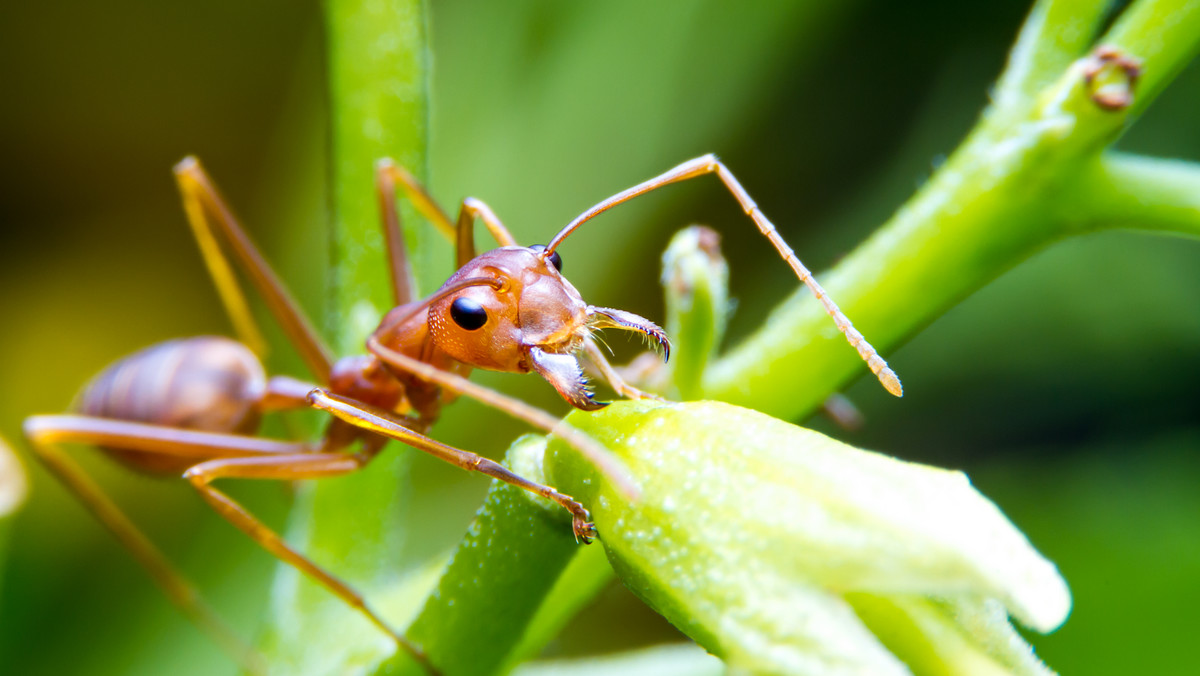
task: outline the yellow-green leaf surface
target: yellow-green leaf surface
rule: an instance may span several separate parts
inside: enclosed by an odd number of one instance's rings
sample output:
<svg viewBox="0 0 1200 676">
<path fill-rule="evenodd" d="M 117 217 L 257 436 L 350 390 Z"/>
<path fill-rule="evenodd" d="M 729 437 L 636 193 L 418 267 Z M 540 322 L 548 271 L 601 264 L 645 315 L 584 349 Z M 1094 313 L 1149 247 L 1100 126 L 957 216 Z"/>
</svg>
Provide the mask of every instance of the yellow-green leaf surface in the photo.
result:
<svg viewBox="0 0 1200 676">
<path fill-rule="evenodd" d="M 679 403 L 619 402 L 596 414 L 574 413 L 567 420 L 610 447 L 627 462 L 641 484 L 643 499 L 631 505 L 561 441 L 551 444 L 546 466 L 549 479 L 590 507 L 612 565 L 626 585 L 703 646 L 736 668 L 754 673 L 837 674 L 969 673 L 963 659 L 936 657 L 951 646 L 943 631 L 1000 672 L 1036 673 L 1040 668 L 1007 625 L 982 632 L 954 606 L 978 608 L 990 598 L 1030 628 L 1048 632 L 1064 620 L 1070 608 L 1069 592 L 1053 564 L 1043 558 L 991 502 L 974 490 L 964 474 L 906 462 L 851 447 L 822 435 L 749 410 L 714 402 Z M 855 602 L 866 608 L 871 598 L 886 598 L 895 612 L 857 612 Z M 941 671 L 902 661 L 905 653 L 928 654 Z M 927 599 L 943 605 L 910 612 L 913 600 Z M 923 653 L 911 647 L 917 639 L 932 643 Z M 902 628 L 909 636 L 898 645 L 889 643 Z"/>
</svg>

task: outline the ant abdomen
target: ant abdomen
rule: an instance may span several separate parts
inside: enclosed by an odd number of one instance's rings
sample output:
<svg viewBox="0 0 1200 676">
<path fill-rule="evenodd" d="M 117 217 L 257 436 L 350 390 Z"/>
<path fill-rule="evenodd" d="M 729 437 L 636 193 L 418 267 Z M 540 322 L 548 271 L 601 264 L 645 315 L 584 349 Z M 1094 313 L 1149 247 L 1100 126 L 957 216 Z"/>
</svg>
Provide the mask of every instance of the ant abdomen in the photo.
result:
<svg viewBox="0 0 1200 676">
<path fill-rule="evenodd" d="M 266 389 L 266 376 L 260 361 L 249 348 L 229 338 L 208 336 L 167 341 L 145 348 L 107 367 L 86 386 L 77 399 L 74 408 L 84 415 L 208 432 L 250 434 L 257 430 L 260 417 L 258 406 Z M 105 447 L 106 451 L 139 470 L 157 473 L 182 471 L 195 463 L 194 459 L 144 453 L 131 449 Z"/>
</svg>

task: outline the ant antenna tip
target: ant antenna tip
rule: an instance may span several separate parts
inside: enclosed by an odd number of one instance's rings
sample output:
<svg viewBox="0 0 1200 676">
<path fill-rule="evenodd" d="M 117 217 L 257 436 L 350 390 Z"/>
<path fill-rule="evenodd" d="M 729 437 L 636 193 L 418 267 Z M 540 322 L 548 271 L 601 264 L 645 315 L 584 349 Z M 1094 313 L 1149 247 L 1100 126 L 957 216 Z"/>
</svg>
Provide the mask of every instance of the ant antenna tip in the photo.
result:
<svg viewBox="0 0 1200 676">
<path fill-rule="evenodd" d="M 897 397 L 903 397 L 903 389 L 900 381 L 894 372 L 889 369 L 879 372 L 878 377 L 881 383 L 889 393 Z"/>
</svg>

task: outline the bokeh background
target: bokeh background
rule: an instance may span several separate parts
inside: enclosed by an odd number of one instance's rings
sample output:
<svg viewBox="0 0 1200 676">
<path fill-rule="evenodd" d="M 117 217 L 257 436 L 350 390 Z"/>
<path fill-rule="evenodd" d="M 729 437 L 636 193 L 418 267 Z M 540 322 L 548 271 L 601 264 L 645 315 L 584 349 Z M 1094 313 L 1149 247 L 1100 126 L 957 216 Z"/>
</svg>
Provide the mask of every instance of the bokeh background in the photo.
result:
<svg viewBox="0 0 1200 676">
<path fill-rule="evenodd" d="M 433 1 L 434 96 L 431 171 L 432 191 L 448 206 L 469 194 L 488 201 L 523 243 L 543 242 L 574 214 L 601 198 L 704 151 L 720 153 L 811 268 L 825 269 L 888 218 L 969 130 L 1029 6 L 1026 0 L 983 3 L 940 1 L 574 3 Z M 320 7 L 284 1 L 184 3 L 113 2 L 2 3 L 0 16 L 0 434 L 15 442 L 25 415 L 64 410 L 81 384 L 110 361 L 159 339 L 230 331 L 185 224 L 169 168 L 186 153 L 199 154 L 305 307 L 320 316 L 325 282 L 325 118 Z M 1076 596 L 1073 615 L 1056 634 L 1029 637 L 1050 665 L 1067 674 L 1194 673 L 1195 610 L 1200 598 L 1200 241 L 1107 232 L 1059 243 L 1013 269 L 886 356 L 905 381 L 906 396 L 895 401 L 866 379 L 847 390 L 867 418 L 866 428 L 851 434 L 818 418 L 807 423 L 863 447 L 966 471 L 1061 569 Z M 32 467 L 32 496 L 0 546 L 0 663 L 9 674 L 231 673 L 233 667 L 166 602 L 122 549 L 43 471 Z M 715 181 L 704 180 L 644 198 L 585 228 L 562 249 L 566 272 L 589 301 L 661 318 L 658 257 L 674 230 L 694 222 L 721 230 L 738 301 L 731 340 L 750 330 L 796 283 Z M 268 597 L 273 561 L 208 511 L 185 484 L 131 476 L 81 449 L 84 463 L 246 635 L 253 633 Z M 553 656 L 608 651 L 680 638 L 666 623 L 614 586 L 548 649 Z M 1193 65 L 1118 144 L 1124 150 L 1200 160 L 1200 70 Z M 486 487 L 485 482 L 429 460 L 423 464 L 428 551 L 444 550 L 459 539 Z M 503 418 L 465 401 L 447 410 L 438 438 L 496 456 L 521 429 Z M 243 484 L 228 489 L 276 526 L 286 518 L 288 486 Z M 481 374 L 478 379 L 559 411 L 563 404 L 537 379 Z M 281 348 L 269 361 L 277 371 L 296 371 L 295 359 Z"/>
</svg>

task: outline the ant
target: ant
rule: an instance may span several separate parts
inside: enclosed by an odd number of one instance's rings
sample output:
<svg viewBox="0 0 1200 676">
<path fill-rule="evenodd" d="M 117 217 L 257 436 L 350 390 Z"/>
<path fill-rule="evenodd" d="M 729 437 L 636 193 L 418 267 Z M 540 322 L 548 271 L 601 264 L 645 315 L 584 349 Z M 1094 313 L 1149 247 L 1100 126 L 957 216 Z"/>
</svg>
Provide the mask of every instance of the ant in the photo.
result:
<svg viewBox="0 0 1200 676">
<path fill-rule="evenodd" d="M 546 245 L 520 246 L 488 206 L 475 198 L 464 199 L 454 222 L 411 174 L 387 159 L 377 163 L 376 182 L 395 303 L 366 343 L 367 354 L 335 360 L 303 312 L 257 250 L 198 161 L 188 156 L 174 168 L 189 224 L 241 341 L 212 336 L 177 339 L 151 346 L 107 367 L 81 391 L 72 414 L 32 416 L 24 421 L 24 434 L 39 458 L 135 556 L 176 605 L 234 655 L 252 655 L 140 530 L 57 445 L 63 443 L 90 444 L 137 472 L 181 475 L 221 515 L 274 555 L 317 581 L 365 616 L 432 672 L 423 650 L 387 624 L 356 591 L 298 551 L 212 483 L 219 479 L 265 479 L 287 481 L 338 476 L 364 469 L 392 438 L 470 471 L 478 471 L 557 502 L 571 515 L 573 532 L 586 545 L 597 535 L 586 508 L 569 496 L 529 480 L 484 457 L 437 442 L 425 435 L 444 403 L 463 393 L 564 437 L 592 459 L 629 494 L 637 492 L 622 466 L 603 448 L 546 413 L 466 380 L 472 368 L 541 375 L 572 407 L 592 411 L 607 405 L 593 398 L 580 358 L 625 398 L 652 397 L 627 383 L 605 357 L 592 333 L 607 328 L 639 332 L 669 356 L 669 339 L 655 323 L 626 311 L 589 305 L 564 277 L 558 247 L 583 223 L 623 202 L 669 184 L 714 173 L 815 296 L 888 391 L 901 396 L 900 381 L 813 278 L 728 169 L 711 154 L 687 162 L 598 203 L 571 221 Z M 415 300 L 396 205 L 398 187 L 436 227 L 456 243 L 457 271 L 432 296 Z M 303 359 L 316 382 L 266 375 L 260 357 L 265 347 L 231 263 L 239 265 Z M 268 440 L 255 435 L 263 413 L 310 407 L 329 412 L 333 419 L 317 441 Z M 500 247 L 477 256 L 472 230 L 481 219 Z"/>
</svg>

